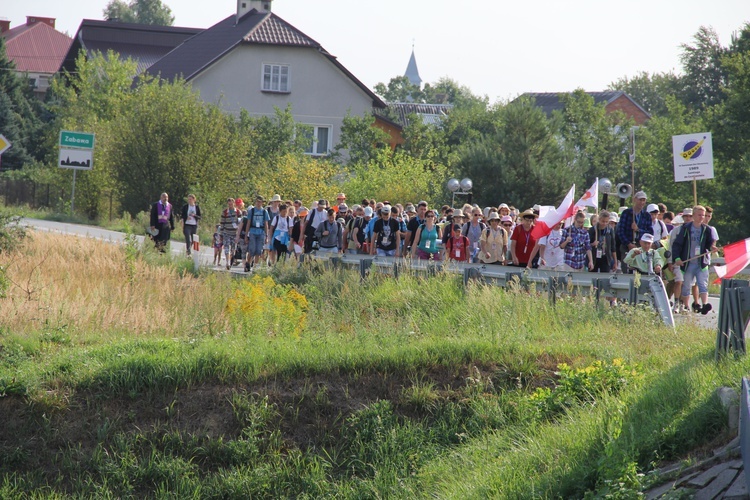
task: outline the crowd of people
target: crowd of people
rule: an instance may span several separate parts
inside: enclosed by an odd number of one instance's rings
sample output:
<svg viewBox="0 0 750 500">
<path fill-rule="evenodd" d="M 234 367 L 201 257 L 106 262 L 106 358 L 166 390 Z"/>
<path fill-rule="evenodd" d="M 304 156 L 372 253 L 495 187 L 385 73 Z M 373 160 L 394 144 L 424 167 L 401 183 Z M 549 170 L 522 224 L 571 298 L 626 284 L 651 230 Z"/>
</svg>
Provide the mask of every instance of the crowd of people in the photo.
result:
<svg viewBox="0 0 750 500">
<path fill-rule="evenodd" d="M 273 265 L 278 261 L 311 253 L 352 254 L 502 265 L 570 272 L 628 273 L 637 272 L 661 275 L 676 312 L 708 313 L 712 308 L 708 300 L 708 268 L 718 240 L 717 230 L 710 225 L 713 209 L 699 205 L 684 209 L 675 215 L 662 204 L 648 204 L 646 193 L 640 191 L 633 194 L 633 207 L 620 207 L 619 213 L 602 210 L 595 214 L 579 211 L 571 218 L 558 224 L 547 234 L 537 239 L 534 226 L 542 208 L 538 205 L 523 211 L 504 203 L 484 208 L 474 205 L 432 207 L 425 201 L 404 204 L 366 199 L 349 207 L 344 193 L 338 194 L 335 205 L 322 198 L 306 209 L 301 200 L 283 200 L 277 193 L 268 201 L 257 195 L 248 208 L 241 198 L 228 198 L 213 236 L 214 264 L 220 267 L 223 253 L 226 268 L 241 264 L 246 272 L 260 265 Z M 158 248 L 162 249 L 174 227 L 174 214 L 166 194 L 151 207 L 151 232 Z M 201 213 L 194 196 L 190 194 L 180 213 L 188 257 Z"/>
</svg>

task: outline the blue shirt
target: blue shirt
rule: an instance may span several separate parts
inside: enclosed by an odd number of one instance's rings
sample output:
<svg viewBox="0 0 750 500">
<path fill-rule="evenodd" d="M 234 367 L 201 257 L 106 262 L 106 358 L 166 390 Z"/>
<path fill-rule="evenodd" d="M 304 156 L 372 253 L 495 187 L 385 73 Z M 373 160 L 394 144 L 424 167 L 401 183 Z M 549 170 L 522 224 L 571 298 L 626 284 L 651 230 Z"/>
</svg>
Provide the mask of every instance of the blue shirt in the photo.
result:
<svg viewBox="0 0 750 500">
<path fill-rule="evenodd" d="M 270 217 L 266 209 L 253 207 L 247 210 L 247 215 L 244 217 L 243 224 L 248 220 L 250 225 L 249 233 L 257 235 L 258 234 L 266 234 L 266 222 L 270 222 Z"/>
<path fill-rule="evenodd" d="M 625 245 L 632 244 L 637 245 L 642 235 L 646 233 L 653 234 L 653 228 L 650 214 L 644 209 L 638 214 L 634 216 L 633 209 L 629 208 L 624 210 L 616 227 L 616 232 L 621 244 Z M 634 231 L 632 230 L 631 225 L 634 219 L 639 229 L 634 239 L 633 235 Z"/>
</svg>

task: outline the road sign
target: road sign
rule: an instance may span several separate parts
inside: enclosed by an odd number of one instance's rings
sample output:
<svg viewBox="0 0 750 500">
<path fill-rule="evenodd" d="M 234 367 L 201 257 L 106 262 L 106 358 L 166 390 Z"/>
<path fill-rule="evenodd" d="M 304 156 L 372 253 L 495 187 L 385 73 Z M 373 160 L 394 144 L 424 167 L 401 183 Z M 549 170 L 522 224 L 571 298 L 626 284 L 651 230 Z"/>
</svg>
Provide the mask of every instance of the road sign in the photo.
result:
<svg viewBox="0 0 750 500">
<path fill-rule="evenodd" d="M 60 131 L 60 136 L 59 147 L 69 149 L 73 148 L 78 149 L 86 149 L 91 150 L 94 146 L 94 140 L 95 138 L 93 133 L 89 133 L 66 131 Z"/>
<path fill-rule="evenodd" d="M 673 136 L 673 147 L 674 169 L 675 182 L 710 179 L 714 178 L 713 161 L 712 142 L 711 133 L 707 132 L 705 133 L 699 133 Z"/>
<path fill-rule="evenodd" d="M 60 149 L 58 165 L 61 168 L 66 168 L 78 170 L 91 170 L 93 167 L 93 151 L 84 149 Z"/>
<path fill-rule="evenodd" d="M 12 143 L 2 135 L 0 135 L 0 154 L 1 154 L 11 147 Z"/>
</svg>

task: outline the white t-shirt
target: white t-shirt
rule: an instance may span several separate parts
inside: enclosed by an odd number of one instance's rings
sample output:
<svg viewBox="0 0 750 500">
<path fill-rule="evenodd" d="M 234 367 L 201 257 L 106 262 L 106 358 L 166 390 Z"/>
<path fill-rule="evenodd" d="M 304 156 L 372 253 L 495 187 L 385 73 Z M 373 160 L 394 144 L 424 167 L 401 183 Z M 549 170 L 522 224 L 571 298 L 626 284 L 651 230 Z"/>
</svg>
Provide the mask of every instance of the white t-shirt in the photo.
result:
<svg viewBox="0 0 750 500">
<path fill-rule="evenodd" d="M 652 222 L 654 241 L 655 242 L 659 241 L 664 238 L 668 235 L 666 227 L 663 221 L 657 219 Z"/>
<path fill-rule="evenodd" d="M 187 218 L 184 222 L 185 224 L 190 225 L 197 225 L 196 214 L 196 206 L 194 205 L 188 205 L 187 210 Z"/>
<path fill-rule="evenodd" d="M 284 233 L 288 233 L 290 228 L 290 224 L 291 218 L 289 217 L 280 217 L 277 214 L 272 222 L 272 226 L 276 226 L 275 227 L 276 232 L 281 232 L 276 237 L 279 241 L 283 241 L 279 236 Z"/>
<path fill-rule="evenodd" d="M 563 240 L 563 233 L 562 228 L 558 230 L 552 230 L 550 234 L 540 239 L 539 244 L 545 247 L 544 254 L 544 259 L 547 267 L 555 267 L 563 264 L 565 252 L 560 246 Z"/>
</svg>

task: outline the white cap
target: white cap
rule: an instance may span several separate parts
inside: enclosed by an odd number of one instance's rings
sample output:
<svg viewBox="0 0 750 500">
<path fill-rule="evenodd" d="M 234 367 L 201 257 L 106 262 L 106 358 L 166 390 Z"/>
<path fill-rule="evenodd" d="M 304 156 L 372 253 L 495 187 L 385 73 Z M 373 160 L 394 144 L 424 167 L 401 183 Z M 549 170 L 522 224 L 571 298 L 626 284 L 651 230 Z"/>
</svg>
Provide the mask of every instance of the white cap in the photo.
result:
<svg viewBox="0 0 750 500">
<path fill-rule="evenodd" d="M 364 208 L 364 216 L 368 217 L 372 217 L 373 213 L 373 209 L 369 206 L 368 206 Z"/>
<path fill-rule="evenodd" d="M 653 243 L 654 239 L 653 235 L 649 233 L 646 233 L 641 236 L 640 240 L 644 242 Z"/>
<path fill-rule="evenodd" d="M 652 203 L 648 205 L 646 211 L 649 213 L 651 213 L 655 211 L 659 212 L 659 208 L 657 204 Z"/>
</svg>

